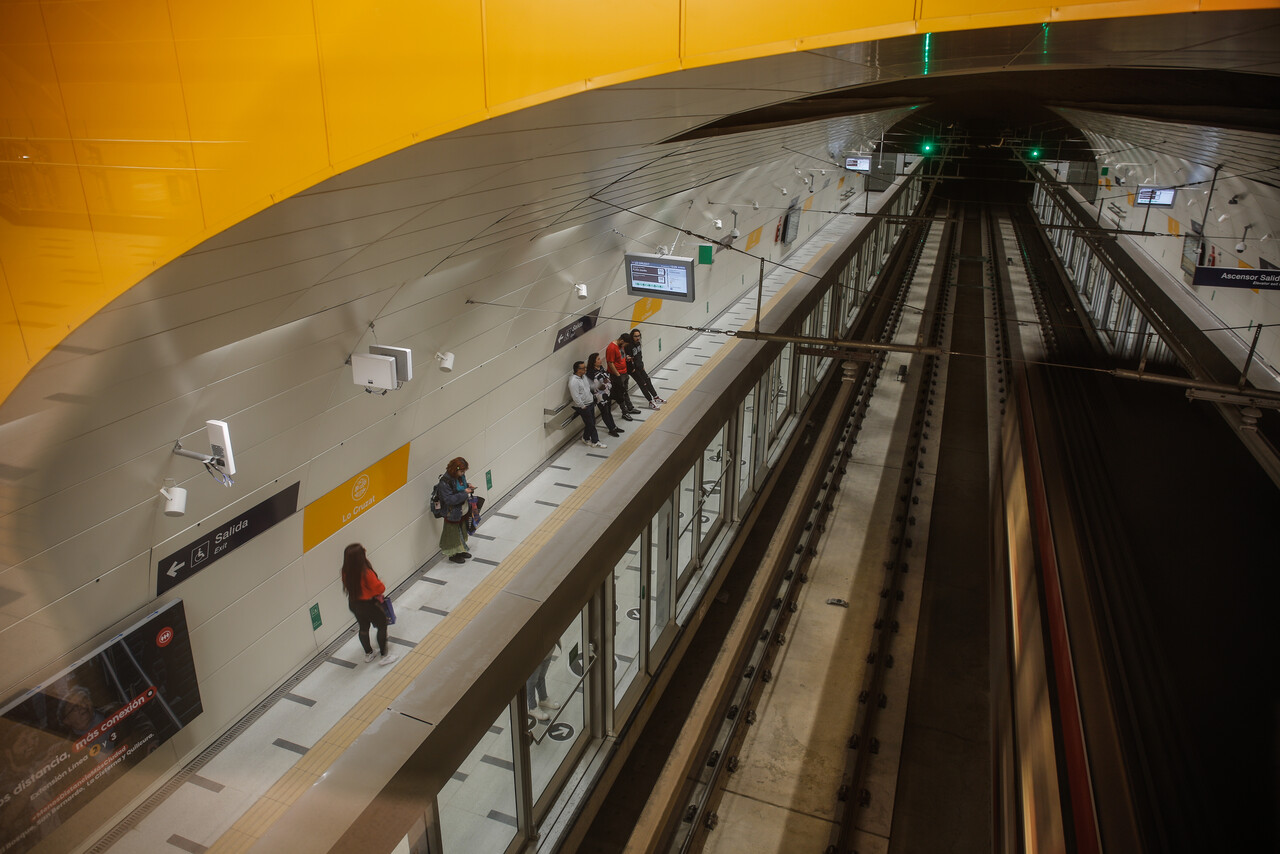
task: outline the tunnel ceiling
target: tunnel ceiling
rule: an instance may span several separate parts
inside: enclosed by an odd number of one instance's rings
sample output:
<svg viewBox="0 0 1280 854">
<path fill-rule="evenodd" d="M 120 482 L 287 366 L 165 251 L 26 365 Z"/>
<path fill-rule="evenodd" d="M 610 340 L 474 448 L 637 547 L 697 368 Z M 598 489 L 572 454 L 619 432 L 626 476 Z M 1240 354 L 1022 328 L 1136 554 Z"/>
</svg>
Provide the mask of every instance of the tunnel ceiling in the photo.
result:
<svg viewBox="0 0 1280 854">
<path fill-rule="evenodd" d="M 1043 135 L 1056 125 L 1058 133 L 1069 127 L 1047 107 L 1072 108 L 1181 123 L 1267 133 L 1280 133 L 1280 77 L 1218 70 L 1116 68 L 1021 70 L 896 80 L 853 87 L 732 114 L 682 135 L 680 141 L 854 114 L 892 106 L 923 105 L 919 118 L 944 126 L 955 123 L 978 137 L 1033 131 Z"/>
</svg>

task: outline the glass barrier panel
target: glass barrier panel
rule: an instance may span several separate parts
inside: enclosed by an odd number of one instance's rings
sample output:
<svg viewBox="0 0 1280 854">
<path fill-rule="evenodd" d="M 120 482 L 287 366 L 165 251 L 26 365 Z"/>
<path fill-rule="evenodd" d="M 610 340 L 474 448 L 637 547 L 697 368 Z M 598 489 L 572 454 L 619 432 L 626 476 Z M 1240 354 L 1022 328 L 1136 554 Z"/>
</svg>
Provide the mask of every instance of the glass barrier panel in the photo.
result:
<svg viewBox="0 0 1280 854">
<path fill-rule="evenodd" d="M 615 708 L 619 707 L 627 689 L 635 679 L 640 667 L 640 647 L 641 591 L 642 583 L 640 549 L 642 540 L 638 537 L 614 568 L 614 611 L 613 620 L 614 642 L 614 698 Z"/>
<path fill-rule="evenodd" d="M 661 639 L 663 631 L 672 620 L 673 610 L 673 572 L 672 535 L 673 502 L 669 497 L 654 516 L 651 522 L 650 550 L 648 571 L 649 601 L 649 649 L 655 649 Z"/>
<path fill-rule="evenodd" d="M 595 656 L 586 642 L 583 630 L 586 621 L 581 612 L 566 628 L 557 643 L 547 652 L 542 661 L 526 681 L 526 701 L 528 709 L 525 724 L 531 737 L 530 754 L 532 796 L 535 803 L 544 794 L 551 779 L 566 761 L 576 755 L 574 748 L 587 730 L 586 677 L 594 670 Z"/>
<path fill-rule="evenodd" d="M 745 397 L 739 416 L 740 436 L 738 469 L 739 477 L 739 505 L 744 509 L 747 504 L 747 499 L 752 490 L 752 478 L 755 456 L 755 405 L 756 391 L 754 387 Z"/>
<path fill-rule="evenodd" d="M 728 425 L 724 425 L 716 435 L 710 444 L 704 451 L 702 459 L 700 528 L 701 532 L 700 553 L 705 553 L 707 546 L 719 528 L 722 520 L 724 488 L 726 470 L 724 456 L 724 442 Z"/>
<path fill-rule="evenodd" d="M 677 567 L 681 590 L 694 564 L 694 552 L 693 545 L 697 536 L 697 490 L 696 467 L 692 467 L 682 479 L 677 495 L 678 509 Z"/>
<path fill-rule="evenodd" d="M 493 852 L 497 854 L 504 852 L 517 833 L 516 803 L 516 787 L 512 731 L 509 709 L 504 709 L 487 734 L 459 767 L 437 796 L 442 839 L 445 852 Z"/>
</svg>

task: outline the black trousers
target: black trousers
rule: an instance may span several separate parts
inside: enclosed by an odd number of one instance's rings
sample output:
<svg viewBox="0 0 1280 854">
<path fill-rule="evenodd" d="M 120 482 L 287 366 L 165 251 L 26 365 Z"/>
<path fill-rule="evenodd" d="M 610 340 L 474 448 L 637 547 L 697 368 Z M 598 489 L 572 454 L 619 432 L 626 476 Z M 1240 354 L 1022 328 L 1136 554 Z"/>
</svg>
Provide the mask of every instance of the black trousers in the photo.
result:
<svg viewBox="0 0 1280 854">
<path fill-rule="evenodd" d="M 380 654 L 386 655 L 387 651 L 388 624 L 386 614 L 382 606 L 377 602 L 371 599 L 349 599 L 349 608 L 358 621 L 358 634 L 362 647 L 367 655 L 373 651 L 370 641 L 369 629 L 371 625 L 377 626 L 377 640 Z"/>
<path fill-rule="evenodd" d="M 611 377 L 612 383 L 612 397 L 619 405 L 623 413 L 628 413 L 636 409 L 631 403 L 629 396 L 629 377 L 626 373 L 620 375 Z"/>
<path fill-rule="evenodd" d="M 628 374 L 634 376 L 636 383 L 646 400 L 651 401 L 658 397 L 653 385 L 646 371 L 643 368 L 637 367 Z"/>
<path fill-rule="evenodd" d="M 608 431 L 612 434 L 617 430 L 616 423 L 613 418 L 611 411 L 612 404 L 610 398 L 605 398 L 599 401 L 597 405 L 600 411 L 601 416 Z"/>
<path fill-rule="evenodd" d="M 593 403 L 583 407 L 574 407 L 575 412 L 581 417 L 584 423 L 583 440 L 590 443 L 597 443 L 599 438 L 595 423 L 595 415 L 594 417 L 595 404 Z"/>
</svg>

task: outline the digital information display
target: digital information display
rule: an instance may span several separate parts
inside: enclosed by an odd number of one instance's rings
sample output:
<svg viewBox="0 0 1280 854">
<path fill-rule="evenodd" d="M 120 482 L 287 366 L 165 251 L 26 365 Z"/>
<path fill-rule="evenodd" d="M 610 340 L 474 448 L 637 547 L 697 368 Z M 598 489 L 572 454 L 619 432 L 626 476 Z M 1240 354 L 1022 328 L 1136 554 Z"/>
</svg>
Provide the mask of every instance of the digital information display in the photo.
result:
<svg viewBox="0 0 1280 854">
<path fill-rule="evenodd" d="M 689 302 L 694 301 L 694 258 L 627 253 L 624 260 L 628 295 Z"/>
<path fill-rule="evenodd" d="M 0 717 L 0 853 L 17 854 L 27 851 L 203 712 L 182 600 L 175 600 L 51 679 L 4 707 Z"/>
<path fill-rule="evenodd" d="M 1135 203 L 1141 205 L 1164 206 L 1174 205 L 1176 190 L 1171 188 L 1138 188 L 1136 195 Z"/>
<path fill-rule="evenodd" d="M 871 166 L 871 162 L 869 157 L 847 157 L 845 163 L 845 169 L 857 172 L 870 172 Z"/>
</svg>

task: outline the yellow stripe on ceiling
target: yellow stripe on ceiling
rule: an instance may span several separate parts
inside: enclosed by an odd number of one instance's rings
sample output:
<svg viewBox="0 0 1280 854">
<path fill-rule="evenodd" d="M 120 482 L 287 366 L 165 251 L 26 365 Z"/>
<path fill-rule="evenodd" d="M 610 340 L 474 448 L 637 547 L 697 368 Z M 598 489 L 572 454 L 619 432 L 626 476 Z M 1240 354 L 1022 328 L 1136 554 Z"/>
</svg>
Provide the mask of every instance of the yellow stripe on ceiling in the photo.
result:
<svg viewBox="0 0 1280 854">
<path fill-rule="evenodd" d="M 136 0 L 11 0 L 0 5 L 0 123 L 4 130 L 0 172 L 0 401 L 69 333 L 154 270 L 211 236 L 271 205 L 333 175 L 436 135 L 573 93 L 691 67 L 922 32 L 1129 15 L 1271 7 L 1274 0 L 1082 2 L 1023 7 L 1025 0 L 894 0 L 869 6 L 840 0 L 645 0 L 605 5 L 566 0 L 470 0 L 426 4 L 413 0 L 358 4 L 342 0 L 226 0 L 213 4 Z"/>
</svg>

